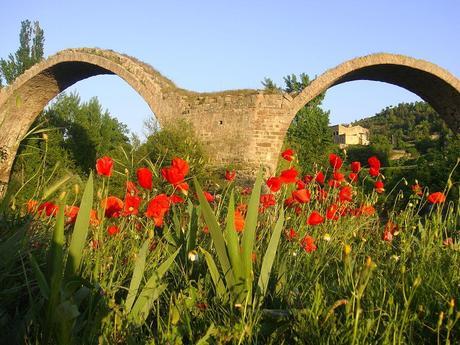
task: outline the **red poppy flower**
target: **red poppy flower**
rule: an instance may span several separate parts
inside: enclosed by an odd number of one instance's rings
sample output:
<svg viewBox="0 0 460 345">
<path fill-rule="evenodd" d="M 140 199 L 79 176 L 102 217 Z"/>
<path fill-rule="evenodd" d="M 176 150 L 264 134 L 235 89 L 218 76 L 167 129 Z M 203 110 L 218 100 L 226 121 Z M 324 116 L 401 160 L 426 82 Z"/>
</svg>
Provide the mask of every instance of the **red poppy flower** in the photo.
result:
<svg viewBox="0 0 460 345">
<path fill-rule="evenodd" d="M 374 215 L 376 211 L 374 207 L 371 205 L 362 205 L 360 208 L 361 214 L 368 216 L 370 216 Z"/>
<path fill-rule="evenodd" d="M 235 179 L 236 175 L 236 171 L 233 170 L 233 171 L 226 170 L 225 177 L 226 180 L 229 181 L 233 181 Z"/>
<path fill-rule="evenodd" d="M 135 183 L 131 181 L 127 181 L 126 186 L 126 193 L 131 195 L 133 196 L 138 194 L 138 189 L 136 187 Z"/>
<path fill-rule="evenodd" d="M 92 209 L 91 208 L 90 215 L 90 224 L 94 226 L 100 225 L 99 224 L 100 222 L 97 216 L 97 214 L 96 210 Z"/>
<path fill-rule="evenodd" d="M 286 231 L 286 236 L 288 240 L 292 240 L 296 238 L 297 236 L 297 232 L 292 228 L 290 228 L 290 229 Z"/>
<path fill-rule="evenodd" d="M 285 150 L 285 151 L 281 153 L 281 155 L 284 159 L 288 161 L 292 161 L 294 157 L 295 153 L 293 149 L 289 149 Z"/>
<path fill-rule="evenodd" d="M 181 197 L 175 194 L 172 194 L 169 198 L 172 204 L 176 204 L 186 202 L 184 201 L 186 200 Z"/>
<path fill-rule="evenodd" d="M 304 178 L 305 183 L 307 183 L 307 184 L 311 182 L 312 180 L 313 182 L 314 177 L 311 175 L 306 175 Z"/>
<path fill-rule="evenodd" d="M 67 223 L 75 223 L 76 219 L 77 216 L 79 211 L 79 207 L 73 205 L 71 206 L 66 206 L 65 209 L 64 213 L 67 218 Z"/>
<path fill-rule="evenodd" d="M 338 206 L 335 204 L 333 204 L 329 206 L 326 211 L 326 218 L 330 220 L 338 220 L 340 215 Z"/>
<path fill-rule="evenodd" d="M 325 180 L 325 176 L 323 172 L 321 171 L 317 173 L 315 177 L 315 181 L 321 184 L 324 184 Z"/>
<path fill-rule="evenodd" d="M 358 179 L 358 174 L 353 172 L 351 172 L 350 174 L 349 172 L 348 179 L 351 180 L 349 181 L 353 183 L 357 181 Z"/>
<path fill-rule="evenodd" d="M 244 195 L 250 195 L 252 191 L 252 188 L 250 187 L 244 187 L 242 190 L 241 194 Z"/>
<path fill-rule="evenodd" d="M 38 201 L 34 200 L 30 199 L 32 200 L 28 200 L 26 204 L 27 208 L 27 213 L 32 214 L 37 210 L 38 205 Z"/>
<path fill-rule="evenodd" d="M 145 213 L 146 217 L 152 218 L 154 217 L 163 216 L 164 214 L 168 212 L 170 205 L 170 201 L 169 197 L 165 194 L 159 194 L 152 199 L 147 206 L 147 209 Z"/>
<path fill-rule="evenodd" d="M 163 217 L 169 210 L 170 205 L 170 201 L 169 197 L 165 194 L 159 194 L 152 199 L 149 203 L 145 212 L 145 216 L 149 218 L 153 218 L 156 226 L 162 226 L 163 222 Z"/>
<path fill-rule="evenodd" d="M 203 191 L 203 194 L 208 202 L 213 202 L 214 200 L 214 196 L 208 192 L 207 191 Z"/>
<path fill-rule="evenodd" d="M 185 195 L 187 195 L 188 194 L 189 186 L 187 182 L 181 182 L 174 186 Z"/>
<path fill-rule="evenodd" d="M 302 248 L 308 253 L 310 253 L 317 250 L 317 246 L 314 244 L 315 240 L 314 238 L 308 235 L 301 240 L 301 242 Z"/>
<path fill-rule="evenodd" d="M 300 189 L 292 192 L 292 196 L 297 202 L 302 203 L 307 203 L 310 201 L 311 195 L 310 191 L 306 189 Z"/>
<path fill-rule="evenodd" d="M 325 189 L 318 188 L 317 192 L 318 192 L 317 196 L 317 200 L 319 201 L 323 201 L 327 199 L 328 195 L 328 191 L 324 190 Z"/>
<path fill-rule="evenodd" d="M 184 181 L 185 176 L 177 167 L 169 166 L 171 167 L 162 168 L 161 171 L 163 178 L 168 182 L 173 185 L 176 185 Z"/>
<path fill-rule="evenodd" d="M 375 182 L 374 187 L 375 191 L 380 194 L 384 192 L 385 188 L 384 190 L 384 183 L 380 180 L 379 180 Z"/>
<path fill-rule="evenodd" d="M 350 165 L 352 172 L 356 174 L 361 170 L 361 163 L 359 161 L 355 161 L 350 164 Z"/>
<path fill-rule="evenodd" d="M 286 207 L 290 207 L 294 205 L 296 202 L 296 200 L 292 197 L 288 197 L 290 198 L 286 198 L 284 202 L 284 204 Z"/>
<path fill-rule="evenodd" d="M 105 215 L 107 218 L 116 217 L 114 218 L 119 217 L 120 213 L 120 211 L 122 211 L 124 205 L 122 200 L 114 196 L 110 196 L 101 201 L 101 206 L 105 211 Z"/>
<path fill-rule="evenodd" d="M 279 191 L 282 185 L 282 183 L 281 178 L 277 177 L 270 177 L 266 182 L 267 185 L 271 191 L 271 192 L 275 192 Z"/>
<path fill-rule="evenodd" d="M 414 193 L 419 196 L 423 195 L 423 190 L 422 186 L 417 183 L 413 185 L 412 184 L 411 188 Z"/>
<path fill-rule="evenodd" d="M 343 186 L 339 192 L 339 199 L 341 202 L 352 201 L 352 188 L 348 186 L 345 186 L 344 188 Z"/>
<path fill-rule="evenodd" d="M 310 225 L 314 226 L 320 224 L 324 221 L 324 219 L 320 214 L 319 212 L 315 211 L 313 211 L 310 215 L 307 221 L 307 224 Z"/>
<path fill-rule="evenodd" d="M 371 156 L 373 157 L 368 158 L 368 163 L 370 167 L 375 169 L 379 170 L 381 166 L 381 162 L 380 161 L 376 156 Z"/>
<path fill-rule="evenodd" d="M 332 153 L 329 156 L 329 162 L 334 171 L 340 169 L 343 163 L 342 159 L 337 155 Z"/>
<path fill-rule="evenodd" d="M 56 215 L 58 211 L 58 206 L 51 202 L 46 202 L 44 203 L 43 203 L 38 207 L 37 212 L 40 214 L 44 211 L 47 217 L 48 216 L 56 216 Z"/>
<path fill-rule="evenodd" d="M 305 189 L 306 185 L 305 182 L 304 182 L 301 180 L 297 180 L 296 183 L 296 189 Z"/>
<path fill-rule="evenodd" d="M 209 229 L 208 226 L 205 225 L 203 228 L 203 233 L 208 234 L 209 233 Z"/>
<path fill-rule="evenodd" d="M 241 232 L 244 230 L 245 222 L 243 215 L 241 214 L 239 210 L 236 210 L 234 214 L 234 222 L 235 228 L 237 232 Z"/>
<path fill-rule="evenodd" d="M 452 246 L 453 246 L 454 242 L 452 237 L 449 237 L 444 240 L 443 241 L 443 245 L 447 247 Z"/>
<path fill-rule="evenodd" d="M 388 221 L 386 225 L 385 226 L 384 231 L 389 232 L 393 235 L 397 234 L 399 229 L 397 224 L 393 223 L 392 221 Z"/>
<path fill-rule="evenodd" d="M 298 173 L 296 169 L 293 166 L 292 168 L 282 171 L 280 175 L 281 182 L 286 184 L 291 183 L 295 183 L 297 180 Z"/>
<path fill-rule="evenodd" d="M 341 183 L 339 181 L 332 179 L 328 181 L 328 185 L 332 188 L 336 188 L 340 187 Z"/>
<path fill-rule="evenodd" d="M 113 159 L 107 156 L 104 156 L 96 160 L 96 170 L 98 175 L 109 176 L 113 175 L 112 174 L 113 166 Z"/>
<path fill-rule="evenodd" d="M 344 174 L 341 173 L 337 171 L 336 170 L 333 174 L 333 179 L 338 182 L 340 182 L 345 181 L 345 177 Z"/>
<path fill-rule="evenodd" d="M 148 168 L 144 167 L 137 169 L 137 177 L 139 185 L 145 189 L 150 190 L 152 189 L 152 178 L 153 174 L 152 173 Z"/>
<path fill-rule="evenodd" d="M 380 170 L 378 168 L 370 167 L 369 172 L 370 176 L 375 177 L 379 176 L 380 172 Z"/>
<path fill-rule="evenodd" d="M 446 198 L 446 196 L 441 192 L 433 192 L 435 193 L 431 193 L 427 198 L 428 201 L 433 204 L 437 204 L 445 202 Z"/>
<path fill-rule="evenodd" d="M 138 214 L 138 210 L 142 199 L 139 197 L 134 195 L 126 194 L 125 197 L 124 202 L 123 215 L 126 216 L 132 215 L 136 215 Z"/>
<path fill-rule="evenodd" d="M 108 235 L 113 236 L 120 232 L 120 230 L 117 226 L 113 225 L 112 225 L 107 228 Z"/>
<path fill-rule="evenodd" d="M 241 203 L 237 205 L 236 209 L 242 213 L 243 214 L 245 214 L 247 210 L 247 204 Z"/>
<path fill-rule="evenodd" d="M 393 234 L 392 233 L 388 231 L 384 231 L 382 236 L 382 240 L 389 242 L 391 242 L 393 238 Z"/>
<path fill-rule="evenodd" d="M 187 162 L 180 158 L 176 157 L 172 159 L 171 166 L 176 168 L 185 176 L 188 174 L 189 170 L 189 166 Z"/>
<path fill-rule="evenodd" d="M 276 205 L 276 201 L 274 195 L 272 194 L 264 194 L 260 196 L 260 202 L 263 209 L 265 209 L 271 206 L 272 206 Z"/>
</svg>

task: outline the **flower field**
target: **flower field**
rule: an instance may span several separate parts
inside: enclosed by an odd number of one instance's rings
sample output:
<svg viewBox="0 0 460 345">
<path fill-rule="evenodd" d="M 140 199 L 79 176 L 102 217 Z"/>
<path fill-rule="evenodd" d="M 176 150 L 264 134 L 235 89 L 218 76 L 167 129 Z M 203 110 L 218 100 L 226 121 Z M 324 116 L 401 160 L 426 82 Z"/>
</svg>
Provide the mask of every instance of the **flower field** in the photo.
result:
<svg viewBox="0 0 460 345">
<path fill-rule="evenodd" d="M 0 222 L 0 267 L 1 289 L 0 322 L 3 340 L 9 344 L 318 344 L 460 344 L 460 202 L 449 198 L 449 191 L 459 186 L 458 181 L 446 181 L 446 190 L 432 190 L 414 181 L 402 181 L 397 189 L 387 190 L 380 160 L 373 155 L 364 166 L 336 154 L 329 154 L 329 165 L 302 176 L 298 171 L 295 152 L 289 148 L 281 154 L 283 164 L 277 176 L 265 176 L 261 169 L 252 186 L 239 185 L 239 171 L 227 170 L 218 186 L 205 183 L 206 177 L 192 176 L 188 161 L 177 157 L 163 166 L 147 161 L 131 169 L 107 156 L 98 159 L 83 188 L 59 184 L 50 186 L 25 204 L 12 210 L 3 204 Z M 115 173 L 124 177 L 127 186 L 121 196 L 111 192 L 111 180 Z M 389 194 L 395 195 L 399 205 L 386 203 Z"/>
</svg>

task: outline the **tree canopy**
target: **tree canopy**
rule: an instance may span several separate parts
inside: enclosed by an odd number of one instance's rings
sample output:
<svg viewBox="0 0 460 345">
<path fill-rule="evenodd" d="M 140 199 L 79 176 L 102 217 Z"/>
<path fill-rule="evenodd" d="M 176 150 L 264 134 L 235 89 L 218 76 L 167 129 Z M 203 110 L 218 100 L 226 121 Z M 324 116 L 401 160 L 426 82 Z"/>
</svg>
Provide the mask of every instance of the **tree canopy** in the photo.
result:
<svg viewBox="0 0 460 345">
<path fill-rule="evenodd" d="M 13 54 L 9 54 L 8 59 L 0 59 L 0 87 L 3 83 L 10 84 L 20 75 L 36 63 L 43 59 L 44 51 L 44 31 L 40 26 L 38 21 L 31 22 L 30 20 L 25 20 L 21 22 L 21 28 L 19 38 L 20 44 L 18 50 Z"/>
<path fill-rule="evenodd" d="M 311 171 L 314 164 L 318 164 L 322 165 L 327 163 L 327 154 L 336 147 L 333 143 L 333 138 L 332 133 L 329 127 L 329 111 L 325 111 L 321 108 L 321 104 L 326 94 L 321 94 L 303 107 L 295 116 L 288 130 L 285 142 L 285 146 L 290 146 L 296 150 L 303 171 Z M 296 94 L 302 91 L 310 82 L 308 75 L 302 72 L 298 77 L 293 74 L 284 77 L 284 88 L 279 88 L 270 78 L 265 78 L 263 84 L 267 90 L 280 90 L 292 94 Z"/>
</svg>

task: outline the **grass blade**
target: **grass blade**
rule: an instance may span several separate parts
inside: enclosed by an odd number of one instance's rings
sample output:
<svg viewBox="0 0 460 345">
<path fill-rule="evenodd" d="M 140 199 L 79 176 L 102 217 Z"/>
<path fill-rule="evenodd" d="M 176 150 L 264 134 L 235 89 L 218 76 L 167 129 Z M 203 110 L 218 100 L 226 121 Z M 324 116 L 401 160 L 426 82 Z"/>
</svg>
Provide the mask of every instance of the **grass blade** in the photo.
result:
<svg viewBox="0 0 460 345">
<path fill-rule="evenodd" d="M 41 270 L 34 256 L 30 253 L 29 256 L 32 268 L 39 287 L 41 293 L 44 298 L 48 300 L 50 296 L 50 289 L 45 277 L 45 276 Z"/>
<path fill-rule="evenodd" d="M 274 261 L 280 238 L 284 222 L 284 212 L 281 207 L 279 217 L 276 223 L 266 251 L 262 262 L 261 271 L 259 277 L 258 283 L 259 293 L 259 298 L 261 299 L 265 296 L 267 289 L 270 277 L 272 266 Z"/>
<path fill-rule="evenodd" d="M 150 241 L 146 240 L 140 250 L 136 259 L 132 278 L 130 284 L 129 291 L 126 300 L 125 306 L 125 310 L 129 313 L 131 309 L 138 291 L 142 278 L 144 274 L 146 257 Z"/>
<path fill-rule="evenodd" d="M 49 298 L 47 312 L 47 319 L 45 331 L 48 337 L 51 334 L 52 324 L 55 314 L 55 310 L 59 302 L 60 292 L 63 275 L 64 259 L 63 255 L 64 235 L 64 215 L 65 203 L 66 197 L 60 201 L 56 219 L 56 223 L 48 255 L 48 284 L 50 288 Z"/>
<path fill-rule="evenodd" d="M 209 204 L 204 196 L 203 192 L 196 178 L 194 178 L 194 182 L 198 197 L 199 202 L 201 207 L 201 212 L 204 218 L 207 225 L 212 238 L 221 267 L 224 273 L 226 282 L 228 286 L 233 286 L 233 279 L 231 269 L 231 265 L 227 254 L 227 250 L 225 241 L 221 230 L 217 220 Z"/>
<path fill-rule="evenodd" d="M 72 175 L 71 174 L 67 174 L 61 178 L 56 182 L 48 188 L 43 192 L 42 200 L 45 200 L 51 195 L 68 182 L 72 177 Z"/>
<path fill-rule="evenodd" d="M 159 285 L 159 283 L 164 274 L 166 273 L 174 261 L 179 252 L 181 248 L 178 248 L 175 253 L 170 256 L 167 260 L 160 265 L 156 272 L 154 272 L 145 285 L 136 301 L 131 309 L 130 314 L 136 322 L 142 322 L 147 316 L 153 302 L 155 300 L 159 297 L 164 290 L 162 287 L 167 285 Z"/>
<path fill-rule="evenodd" d="M 86 184 L 73 232 L 68 254 L 68 259 L 66 267 L 65 277 L 68 278 L 77 274 L 81 262 L 83 250 L 85 245 L 89 227 L 90 217 L 90 213 L 92 208 L 93 198 L 93 178 L 91 173 Z"/>
<path fill-rule="evenodd" d="M 260 170 L 257 176 L 254 187 L 249 200 L 247 213 L 245 221 L 245 226 L 242 241 L 242 262 L 244 269 L 244 276 L 245 278 L 247 291 L 250 292 L 252 287 L 253 276 L 252 267 L 252 253 L 254 244 L 257 221 L 259 209 L 260 193 L 262 181 L 262 171 Z"/>
<path fill-rule="evenodd" d="M 211 254 L 204 249 L 200 248 L 201 252 L 204 254 L 205 258 L 211 277 L 212 280 L 216 289 L 217 294 L 220 298 L 225 299 L 228 294 L 225 285 L 224 285 L 219 273 L 218 269 L 213 258 Z"/>
<path fill-rule="evenodd" d="M 234 198 L 233 190 L 230 197 L 226 222 L 226 229 L 224 235 L 227 243 L 227 247 L 228 253 L 230 260 L 234 277 L 235 286 L 230 286 L 229 288 L 237 289 L 234 292 L 237 300 L 241 290 L 238 286 L 242 287 L 244 283 L 243 274 L 243 268 L 241 264 L 241 254 L 239 242 L 238 235 L 235 229 L 234 220 L 235 211 Z"/>
</svg>

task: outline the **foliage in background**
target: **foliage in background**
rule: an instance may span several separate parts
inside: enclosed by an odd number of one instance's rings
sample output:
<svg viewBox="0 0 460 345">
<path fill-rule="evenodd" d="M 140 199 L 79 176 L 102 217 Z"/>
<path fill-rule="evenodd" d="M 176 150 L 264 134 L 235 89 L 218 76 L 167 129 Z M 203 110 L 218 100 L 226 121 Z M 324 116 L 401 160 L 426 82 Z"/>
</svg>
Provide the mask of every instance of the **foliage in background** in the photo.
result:
<svg viewBox="0 0 460 345">
<path fill-rule="evenodd" d="M 161 128 L 153 124 L 154 119 L 152 119 L 149 125 L 146 126 L 149 132 L 145 143 L 141 144 L 136 154 L 139 157 L 144 157 L 149 159 L 153 162 L 159 162 L 161 166 L 166 165 L 175 157 L 181 157 L 190 163 L 191 173 L 196 176 L 209 175 L 208 166 L 208 156 L 201 142 L 195 133 L 192 125 L 183 119 L 178 119 L 173 122 L 164 124 Z"/>
<path fill-rule="evenodd" d="M 383 166 L 388 167 L 384 172 L 387 187 L 391 189 L 404 180 L 411 184 L 416 180 L 423 186 L 427 186 L 441 190 L 448 182 L 449 176 L 452 181 L 458 181 L 460 177 L 458 169 L 450 176 L 451 171 L 460 157 L 460 135 L 452 132 L 436 111 L 428 104 L 424 102 L 416 102 L 412 103 L 403 103 L 384 109 L 374 116 L 354 122 L 354 124 L 363 126 L 370 130 L 371 146 L 351 146 L 347 148 L 348 160 L 359 160 L 364 166 L 369 155 L 377 155 L 382 162 Z M 406 154 L 398 160 L 391 159 L 394 152 L 402 152 Z M 455 188 L 450 195 L 451 200 L 457 201 L 459 197 Z M 390 197 L 388 202 L 392 203 L 396 200 Z"/>
<path fill-rule="evenodd" d="M 4 81 L 6 84 L 10 84 L 20 75 L 36 63 L 43 59 L 44 49 L 44 32 L 41 28 L 38 21 L 31 23 L 29 20 L 21 21 L 21 28 L 19 37 L 20 45 L 18 49 L 14 54 L 10 54 L 7 59 L 0 59 L 0 85 L 1 87 Z"/>
<path fill-rule="evenodd" d="M 321 94 L 303 107 L 295 116 L 288 130 L 285 142 L 285 147 L 292 147 L 297 153 L 300 166 L 303 172 L 311 171 L 315 164 L 325 166 L 327 165 L 327 152 L 335 151 L 336 145 L 333 144 L 333 139 L 332 132 L 329 127 L 329 111 L 324 111 L 320 106 L 326 94 Z M 274 91 L 279 90 L 292 94 L 298 94 L 311 82 L 307 74 L 301 73 L 298 78 L 294 74 L 284 77 L 285 88 L 279 88 L 270 78 L 265 78 L 263 84 L 266 90 L 270 90 Z"/>
<path fill-rule="evenodd" d="M 116 159 L 124 159 L 120 147 L 128 151 L 131 147 L 128 137 L 128 130 L 126 126 L 111 116 L 107 110 L 103 110 L 96 97 L 86 102 L 82 102 L 76 93 L 68 95 L 63 93 L 59 95 L 55 102 L 37 117 L 32 127 L 39 129 L 46 128 L 46 132 L 33 131 L 21 143 L 13 166 L 12 181 L 12 188 L 17 191 L 20 186 L 21 190 L 18 201 L 23 202 L 32 197 L 42 184 L 43 180 L 51 178 L 48 182 L 52 183 L 61 178 L 70 170 L 76 175 L 83 177 L 88 175 L 93 166 L 96 158 L 104 154 L 110 154 Z M 113 180 L 118 187 L 124 186 L 124 178 Z"/>
</svg>

